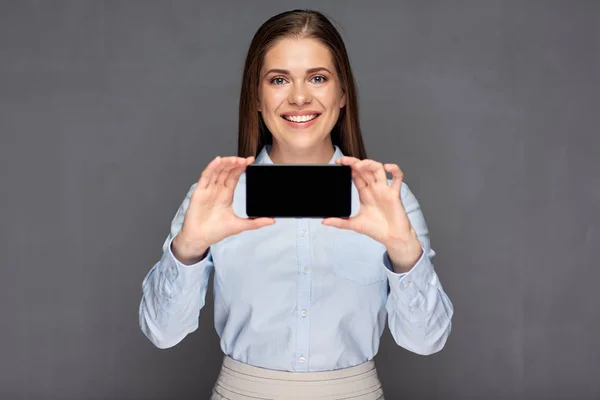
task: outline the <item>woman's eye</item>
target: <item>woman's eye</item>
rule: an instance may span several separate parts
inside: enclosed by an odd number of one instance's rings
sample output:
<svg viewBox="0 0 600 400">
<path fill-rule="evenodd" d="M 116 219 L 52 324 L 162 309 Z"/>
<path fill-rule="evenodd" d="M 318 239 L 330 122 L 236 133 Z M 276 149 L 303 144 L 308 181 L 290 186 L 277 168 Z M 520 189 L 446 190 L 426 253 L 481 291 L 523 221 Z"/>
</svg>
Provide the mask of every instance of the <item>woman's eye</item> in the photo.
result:
<svg viewBox="0 0 600 400">
<path fill-rule="evenodd" d="M 314 82 L 315 80 L 315 83 L 322 83 L 326 81 L 327 80 L 326 77 L 322 76 L 315 76 L 313 79 Z"/>
<path fill-rule="evenodd" d="M 285 82 L 283 78 L 279 77 L 275 78 L 273 78 L 271 82 L 275 84 L 276 85 L 280 85 L 284 83 Z"/>
</svg>

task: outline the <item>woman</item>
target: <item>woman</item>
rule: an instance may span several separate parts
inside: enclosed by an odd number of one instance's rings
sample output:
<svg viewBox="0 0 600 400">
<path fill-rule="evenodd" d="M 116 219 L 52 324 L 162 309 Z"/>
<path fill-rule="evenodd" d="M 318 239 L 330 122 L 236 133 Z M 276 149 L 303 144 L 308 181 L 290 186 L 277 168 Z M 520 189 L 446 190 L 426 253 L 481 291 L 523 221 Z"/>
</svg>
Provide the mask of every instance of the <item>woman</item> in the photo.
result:
<svg viewBox="0 0 600 400">
<path fill-rule="evenodd" d="M 427 228 L 417 200 L 404 182 L 400 167 L 367 159 L 361 136 L 353 76 L 342 39 L 330 22 L 319 12 L 298 10 L 275 15 L 256 32 L 246 59 L 240 100 L 238 157 L 215 157 L 191 188 L 173 219 L 170 233 L 163 246 L 163 256 L 144 279 L 139 323 L 146 336 L 159 348 L 173 347 L 198 327 L 198 315 L 204 305 L 209 276 L 214 269 L 215 325 L 225 355 L 221 372 L 213 390 L 213 399 L 309 399 L 322 398 L 383 399 L 383 391 L 373 362 L 386 321 L 397 344 L 410 351 L 426 356 L 442 349 L 450 332 L 453 308 L 434 271 Z M 252 163 L 334 163 L 352 166 L 355 211 L 349 219 L 245 219 L 245 168 Z M 391 181 L 386 178 L 385 170 L 393 175 Z"/>
</svg>

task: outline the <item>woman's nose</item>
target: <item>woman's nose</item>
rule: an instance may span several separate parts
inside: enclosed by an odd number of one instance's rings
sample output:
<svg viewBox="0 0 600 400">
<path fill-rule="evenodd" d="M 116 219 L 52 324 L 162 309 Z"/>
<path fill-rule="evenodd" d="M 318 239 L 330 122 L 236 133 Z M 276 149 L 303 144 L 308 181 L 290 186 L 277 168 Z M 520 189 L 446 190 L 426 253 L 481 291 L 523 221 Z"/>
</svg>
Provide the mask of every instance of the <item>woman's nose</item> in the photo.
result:
<svg viewBox="0 0 600 400">
<path fill-rule="evenodd" d="M 311 101 L 310 91 L 306 88 L 304 84 L 295 84 L 292 88 L 288 101 L 293 104 L 302 105 Z"/>
</svg>

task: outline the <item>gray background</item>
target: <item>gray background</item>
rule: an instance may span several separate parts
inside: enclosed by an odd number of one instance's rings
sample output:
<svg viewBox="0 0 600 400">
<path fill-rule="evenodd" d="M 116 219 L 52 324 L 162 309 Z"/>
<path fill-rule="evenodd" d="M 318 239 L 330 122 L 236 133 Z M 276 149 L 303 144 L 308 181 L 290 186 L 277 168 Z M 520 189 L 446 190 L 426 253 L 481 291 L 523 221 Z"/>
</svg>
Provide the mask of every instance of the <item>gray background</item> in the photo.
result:
<svg viewBox="0 0 600 400">
<path fill-rule="evenodd" d="M 358 82 L 365 139 L 370 158 L 401 165 L 407 182 L 420 201 L 431 230 L 437 272 L 455 307 L 453 331 L 444 351 L 429 357 L 413 355 L 395 345 L 387 329 L 376 360 L 388 399 L 512 398 L 517 399 L 600 399 L 600 308 L 596 290 L 600 273 L 595 255 L 600 237 L 599 45 L 600 1 L 399 1 L 391 3 L 356 1 L 264 1 L 260 2 L 134 1 L 0 1 L 0 163 L 2 191 L 0 213 L 0 399 L 207 399 L 220 367 L 221 354 L 213 323 L 212 287 L 197 331 L 177 346 L 165 351 L 154 348 L 137 327 L 142 278 L 157 260 L 172 217 L 188 189 L 214 155 L 235 155 L 237 142 L 237 103 L 243 61 L 249 41 L 259 25 L 271 15 L 295 7 L 318 7 L 340 24 Z"/>
</svg>

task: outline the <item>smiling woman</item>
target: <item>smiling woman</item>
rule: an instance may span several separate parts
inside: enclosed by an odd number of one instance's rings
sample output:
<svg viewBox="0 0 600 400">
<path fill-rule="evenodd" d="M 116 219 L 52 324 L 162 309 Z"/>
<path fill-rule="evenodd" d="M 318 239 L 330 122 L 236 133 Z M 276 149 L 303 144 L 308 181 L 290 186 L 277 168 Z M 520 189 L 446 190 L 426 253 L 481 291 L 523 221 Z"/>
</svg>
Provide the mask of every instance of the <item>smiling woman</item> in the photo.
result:
<svg viewBox="0 0 600 400">
<path fill-rule="evenodd" d="M 315 11 L 296 10 L 276 15 L 262 25 L 251 42 L 244 69 L 239 110 L 238 157 L 215 157 L 190 189 L 172 221 L 161 258 L 145 277 L 139 313 L 141 330 L 160 349 L 174 346 L 198 328 L 198 316 L 204 305 L 210 273 L 215 272 L 215 325 L 224 355 L 222 368 L 213 390 L 212 399 L 384 399 L 374 360 L 386 322 L 397 345 L 420 355 L 434 354 L 443 348 L 450 333 L 453 306 L 442 287 L 434 269 L 428 230 L 418 202 L 404 181 L 400 167 L 367 159 L 361 134 L 353 75 L 341 36 L 325 16 Z M 302 219 L 244 218 L 245 169 L 251 164 L 344 164 L 352 170 L 352 190 L 359 195 L 358 212 L 349 218 Z M 305 193 L 315 197 L 323 193 Z"/>
<path fill-rule="evenodd" d="M 275 163 L 293 163 L 298 156 L 309 161 L 327 163 L 333 154 L 333 147 L 330 133 L 338 120 L 341 110 L 345 105 L 345 96 L 337 73 L 330 72 L 336 70 L 329 49 L 318 40 L 300 37 L 279 39 L 266 54 L 260 76 L 258 109 L 265 124 L 273 138 L 270 156 Z"/>
<path fill-rule="evenodd" d="M 337 30 L 322 13 L 296 10 L 274 16 L 263 24 L 256 33 L 247 53 L 240 98 L 238 146 L 238 157 L 256 156 L 264 146 L 269 145 L 273 162 L 294 163 L 300 158 L 306 163 L 327 163 L 333 154 L 332 145 L 338 146 L 344 155 L 365 159 L 367 155 L 361 134 L 355 85 L 352 70 L 344 43 Z"/>
</svg>

